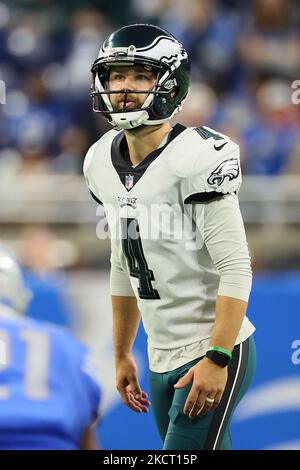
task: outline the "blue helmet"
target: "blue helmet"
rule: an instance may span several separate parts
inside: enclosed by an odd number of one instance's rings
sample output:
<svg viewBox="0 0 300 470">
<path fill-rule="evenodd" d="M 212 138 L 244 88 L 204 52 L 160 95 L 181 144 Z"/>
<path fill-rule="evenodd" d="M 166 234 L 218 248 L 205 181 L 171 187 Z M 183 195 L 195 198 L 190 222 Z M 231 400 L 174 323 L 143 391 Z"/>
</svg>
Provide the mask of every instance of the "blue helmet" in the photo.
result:
<svg viewBox="0 0 300 470">
<path fill-rule="evenodd" d="M 31 292 L 26 288 L 21 270 L 19 265 L 15 259 L 5 247 L 0 244 L 0 304 L 8 305 L 18 313 L 22 313 L 26 311 L 29 302 L 32 296 Z"/>
</svg>

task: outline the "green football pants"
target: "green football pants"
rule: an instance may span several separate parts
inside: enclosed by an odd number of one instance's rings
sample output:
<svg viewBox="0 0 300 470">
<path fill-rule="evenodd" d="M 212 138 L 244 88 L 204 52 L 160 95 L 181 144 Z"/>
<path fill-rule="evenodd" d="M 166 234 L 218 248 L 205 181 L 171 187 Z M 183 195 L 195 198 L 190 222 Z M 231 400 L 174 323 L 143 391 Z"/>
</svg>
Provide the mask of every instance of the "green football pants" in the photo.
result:
<svg viewBox="0 0 300 470">
<path fill-rule="evenodd" d="M 180 389 L 174 389 L 174 384 L 187 373 L 189 369 L 203 358 L 198 358 L 172 371 L 164 373 L 150 372 L 150 392 L 153 412 L 158 429 L 164 445 L 163 450 L 230 450 L 232 445 L 229 427 L 234 410 L 237 405 L 247 390 L 253 378 L 256 367 L 256 351 L 254 338 L 252 336 L 244 342 L 234 347 L 232 358 L 228 367 L 228 380 L 219 406 L 214 410 L 207 412 L 204 416 L 191 419 L 183 413 L 184 405 L 192 384 Z"/>
</svg>

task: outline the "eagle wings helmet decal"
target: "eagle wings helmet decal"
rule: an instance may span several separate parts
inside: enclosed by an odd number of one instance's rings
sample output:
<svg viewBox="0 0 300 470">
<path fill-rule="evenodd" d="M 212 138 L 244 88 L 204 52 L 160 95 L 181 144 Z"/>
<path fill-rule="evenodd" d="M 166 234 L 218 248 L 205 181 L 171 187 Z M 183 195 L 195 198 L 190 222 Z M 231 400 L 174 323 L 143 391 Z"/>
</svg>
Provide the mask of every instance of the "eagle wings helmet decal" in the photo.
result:
<svg viewBox="0 0 300 470">
<path fill-rule="evenodd" d="M 238 160 L 237 158 L 232 158 L 227 160 L 226 160 L 219 164 L 219 165 L 210 175 L 207 180 L 208 184 L 213 185 L 217 184 L 219 187 L 222 183 L 227 177 L 230 181 L 238 177 L 240 172 Z"/>
</svg>

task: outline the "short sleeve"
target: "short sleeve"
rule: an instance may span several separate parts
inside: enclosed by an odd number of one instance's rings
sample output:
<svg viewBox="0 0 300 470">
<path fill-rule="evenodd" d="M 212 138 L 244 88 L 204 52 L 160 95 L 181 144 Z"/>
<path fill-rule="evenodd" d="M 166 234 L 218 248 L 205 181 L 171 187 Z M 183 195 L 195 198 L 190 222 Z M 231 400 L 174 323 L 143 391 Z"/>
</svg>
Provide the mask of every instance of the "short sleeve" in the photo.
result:
<svg viewBox="0 0 300 470">
<path fill-rule="evenodd" d="M 189 174 L 185 183 L 184 194 L 184 203 L 190 203 L 194 201 L 198 201 L 202 202 L 212 200 L 225 194 L 238 193 L 242 180 L 241 175 L 239 146 L 225 136 L 217 140 L 211 139 L 204 149 L 196 157 L 190 176 Z"/>
<path fill-rule="evenodd" d="M 130 278 L 128 273 L 121 264 L 118 254 L 118 247 L 116 242 L 112 238 L 111 243 L 111 256 L 110 260 L 111 264 L 110 279 L 110 291 L 111 295 L 116 296 L 129 296 L 134 297 L 135 295 L 133 289 L 131 285 Z"/>
<path fill-rule="evenodd" d="M 83 172 L 85 179 L 86 183 L 93 198 L 98 204 L 102 204 L 102 203 L 97 192 L 96 185 L 94 181 L 93 174 L 93 168 L 92 163 L 95 150 L 96 146 L 98 142 L 95 142 L 89 149 L 86 155 L 84 162 L 83 168 Z"/>
</svg>

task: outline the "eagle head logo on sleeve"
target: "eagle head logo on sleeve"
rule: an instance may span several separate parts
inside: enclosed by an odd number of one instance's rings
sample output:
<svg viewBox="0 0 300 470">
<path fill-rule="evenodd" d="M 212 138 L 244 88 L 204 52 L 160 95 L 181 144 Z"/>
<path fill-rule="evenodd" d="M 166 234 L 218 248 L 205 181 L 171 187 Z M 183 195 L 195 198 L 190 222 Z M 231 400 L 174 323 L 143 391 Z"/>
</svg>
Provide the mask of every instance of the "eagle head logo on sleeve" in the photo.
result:
<svg viewBox="0 0 300 470">
<path fill-rule="evenodd" d="M 217 184 L 219 186 L 223 183 L 226 178 L 230 181 L 238 177 L 240 171 L 238 159 L 236 158 L 232 158 L 227 160 L 226 160 L 219 164 L 219 165 L 210 175 L 207 180 L 208 184 L 213 185 Z"/>
</svg>

